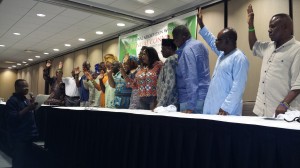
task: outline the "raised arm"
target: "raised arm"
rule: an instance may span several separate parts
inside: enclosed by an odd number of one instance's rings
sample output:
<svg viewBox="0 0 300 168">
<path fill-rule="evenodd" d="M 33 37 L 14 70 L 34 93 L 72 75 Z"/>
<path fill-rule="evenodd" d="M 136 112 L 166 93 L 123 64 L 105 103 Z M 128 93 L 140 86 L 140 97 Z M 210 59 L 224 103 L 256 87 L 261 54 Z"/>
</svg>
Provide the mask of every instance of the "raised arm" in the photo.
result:
<svg viewBox="0 0 300 168">
<path fill-rule="evenodd" d="M 75 76 L 76 86 L 79 87 L 80 87 L 80 83 L 79 79 L 80 69 L 78 66 L 76 69 L 75 67 Z"/>
<path fill-rule="evenodd" d="M 211 33 L 209 31 L 205 26 L 203 21 L 203 17 L 201 8 L 199 8 L 198 11 L 197 17 L 198 23 L 201 29 L 200 29 L 199 33 L 206 42 L 210 47 L 212 51 L 216 53 L 216 54 L 218 57 L 221 53 L 222 52 L 218 50 L 215 43 L 216 41 L 216 40 L 215 36 Z"/>
<path fill-rule="evenodd" d="M 248 29 L 249 27 L 248 34 L 249 46 L 252 51 L 253 47 L 253 46 L 257 40 L 254 26 L 254 15 L 252 5 L 250 4 L 247 9 L 248 17 Z"/>
</svg>

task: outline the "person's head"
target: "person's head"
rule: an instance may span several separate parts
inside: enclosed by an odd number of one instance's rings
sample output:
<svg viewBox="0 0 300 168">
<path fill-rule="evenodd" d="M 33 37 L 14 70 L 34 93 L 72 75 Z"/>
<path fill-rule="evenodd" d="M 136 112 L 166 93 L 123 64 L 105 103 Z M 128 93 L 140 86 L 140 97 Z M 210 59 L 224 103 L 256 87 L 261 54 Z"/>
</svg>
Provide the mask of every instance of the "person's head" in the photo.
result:
<svg viewBox="0 0 300 168">
<path fill-rule="evenodd" d="M 22 79 L 17 79 L 15 82 L 14 87 L 15 85 L 15 93 L 20 95 L 24 95 L 24 96 L 28 94 L 29 89 L 28 88 L 28 84 L 26 80 Z"/>
<path fill-rule="evenodd" d="M 105 63 L 105 67 L 106 65 L 107 70 L 111 70 L 112 66 L 111 68 L 113 62 L 117 61 L 116 57 L 112 54 L 106 54 L 104 57 Z"/>
<path fill-rule="evenodd" d="M 72 77 L 76 78 L 75 77 L 75 70 L 74 68 L 71 72 Z"/>
<path fill-rule="evenodd" d="M 63 74 L 63 73 L 62 69 L 57 69 L 56 72 L 56 76 L 58 79 L 62 78 Z"/>
<path fill-rule="evenodd" d="M 137 68 L 139 63 L 139 61 L 138 57 L 132 55 L 126 54 L 123 60 L 123 65 L 126 72 L 130 72 L 129 71 Z"/>
<path fill-rule="evenodd" d="M 277 14 L 272 17 L 269 23 L 269 31 L 268 29 L 270 39 L 275 42 L 278 43 L 282 43 L 282 44 L 289 40 L 293 35 L 293 22 L 290 16 L 286 14 L 280 13 L 282 14 Z"/>
<path fill-rule="evenodd" d="M 89 62 L 88 61 L 84 61 L 82 65 L 83 72 L 84 71 L 89 71 L 91 66 Z"/>
<path fill-rule="evenodd" d="M 112 71 L 115 75 L 118 71 L 119 73 L 120 66 L 120 62 L 118 61 L 114 61 L 112 64 L 111 69 L 112 67 Z"/>
<path fill-rule="evenodd" d="M 161 52 L 164 58 L 168 58 L 170 56 L 174 54 L 177 48 L 173 41 L 173 39 L 162 39 L 162 48 Z"/>
<path fill-rule="evenodd" d="M 142 59 L 143 65 L 148 66 L 150 69 L 153 68 L 153 65 L 155 62 L 160 60 L 157 52 L 153 47 L 146 47 L 143 53 Z"/>
<path fill-rule="evenodd" d="M 142 47 L 138 55 L 139 60 L 140 64 L 143 64 L 142 59 L 143 53 L 144 55 L 144 50 L 145 50 L 147 46 L 142 46 Z"/>
<path fill-rule="evenodd" d="M 176 27 L 175 27 L 173 31 L 172 32 L 174 43 L 177 47 L 179 47 L 183 44 L 189 39 L 191 38 L 191 36 L 190 32 L 186 26 L 184 25 L 180 25 Z"/>
<path fill-rule="evenodd" d="M 226 53 L 231 51 L 232 50 L 236 48 L 237 34 L 236 30 L 232 28 L 225 28 L 219 32 L 217 38 L 215 42 L 218 50 L 223 51 Z"/>
<path fill-rule="evenodd" d="M 101 74 L 101 71 L 106 72 L 106 69 L 105 62 L 100 62 L 99 66 L 99 70 Z"/>
</svg>

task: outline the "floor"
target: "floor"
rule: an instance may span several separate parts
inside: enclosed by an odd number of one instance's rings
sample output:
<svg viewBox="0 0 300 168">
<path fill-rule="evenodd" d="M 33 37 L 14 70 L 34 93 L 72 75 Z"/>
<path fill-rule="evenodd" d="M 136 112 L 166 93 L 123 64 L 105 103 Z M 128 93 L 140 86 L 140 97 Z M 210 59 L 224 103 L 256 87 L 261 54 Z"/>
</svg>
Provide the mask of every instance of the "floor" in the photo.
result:
<svg viewBox="0 0 300 168">
<path fill-rule="evenodd" d="M 0 168 L 11 168 L 12 167 L 11 162 L 11 158 L 6 155 L 0 150 Z"/>
</svg>

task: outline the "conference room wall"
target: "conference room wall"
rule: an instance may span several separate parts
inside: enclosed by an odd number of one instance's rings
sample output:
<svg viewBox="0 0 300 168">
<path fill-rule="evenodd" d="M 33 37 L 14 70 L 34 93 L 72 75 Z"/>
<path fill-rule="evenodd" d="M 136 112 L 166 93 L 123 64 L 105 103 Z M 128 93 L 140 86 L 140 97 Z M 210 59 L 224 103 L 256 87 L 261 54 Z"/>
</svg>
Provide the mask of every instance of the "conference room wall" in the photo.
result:
<svg viewBox="0 0 300 168">
<path fill-rule="evenodd" d="M 87 49 L 81 49 L 83 50 L 76 51 L 74 55 L 74 67 L 80 67 L 80 70 L 82 70 L 82 63 L 87 60 L 88 56 L 87 55 Z"/>
<path fill-rule="evenodd" d="M 103 61 L 102 50 L 102 46 L 104 45 L 100 44 L 98 45 L 96 45 L 88 48 L 88 61 L 90 62 L 91 66 L 91 70 L 94 71 L 95 71 L 95 64 L 99 63 Z"/>
<path fill-rule="evenodd" d="M 299 21 L 300 11 L 299 9 L 300 5 L 300 0 L 293 0 L 293 16 L 294 20 L 293 18 L 294 24 L 294 34 L 297 40 L 300 40 L 300 28 L 299 30 L 300 24 L 300 19 Z"/>
<path fill-rule="evenodd" d="M 15 70 L 4 69 L 0 69 L 0 97 L 5 99 L 5 101 L 11 96 L 15 89 L 14 88 L 14 83 L 17 78 L 17 71 Z"/>
<path fill-rule="evenodd" d="M 74 57 L 75 53 L 70 53 L 68 54 L 63 56 L 63 77 L 70 77 L 74 66 Z"/>
<path fill-rule="evenodd" d="M 105 56 L 107 54 L 112 54 L 116 56 L 118 56 L 118 39 L 114 39 L 109 41 L 108 41 L 105 43 L 103 43 L 103 56 Z"/>
</svg>

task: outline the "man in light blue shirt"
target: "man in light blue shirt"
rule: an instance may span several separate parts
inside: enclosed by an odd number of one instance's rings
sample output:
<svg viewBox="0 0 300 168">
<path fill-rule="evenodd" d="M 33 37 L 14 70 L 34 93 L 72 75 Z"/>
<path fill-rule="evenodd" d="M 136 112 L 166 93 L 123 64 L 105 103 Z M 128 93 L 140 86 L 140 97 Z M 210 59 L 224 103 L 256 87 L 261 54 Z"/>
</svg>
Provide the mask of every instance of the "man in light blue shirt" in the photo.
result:
<svg viewBox="0 0 300 168">
<path fill-rule="evenodd" d="M 205 101 L 204 106 L 203 113 L 206 114 L 231 115 L 241 115 L 242 109 L 242 99 L 247 79 L 249 64 L 247 57 L 236 47 L 237 34 L 235 30 L 231 28 L 226 28 L 222 30 L 218 33 L 217 39 L 212 35 L 204 25 L 202 17 L 201 9 L 198 12 L 198 23 L 201 29 L 199 33 L 215 53 L 216 53 L 218 57 L 212 77 L 212 78 Z"/>
<path fill-rule="evenodd" d="M 187 27 L 183 25 L 179 25 L 172 31 L 174 43 L 179 49 L 175 52 L 178 56 L 178 65 L 176 69 L 176 82 L 178 93 L 180 107 L 180 111 L 186 113 L 202 113 L 204 101 L 206 96 L 210 80 L 210 76 L 208 55 L 208 51 L 202 43 L 198 41 L 191 38 L 191 35 Z"/>
</svg>

